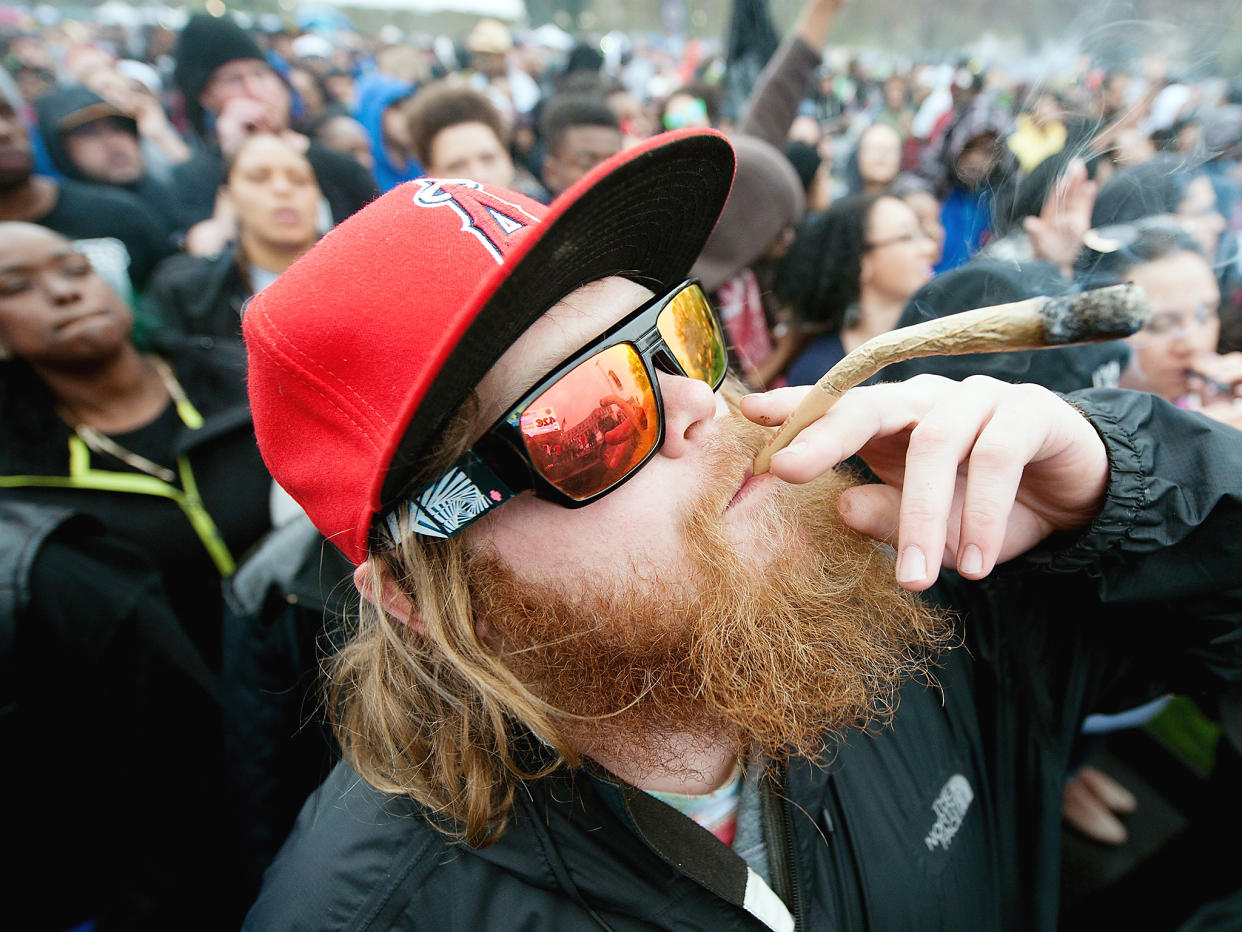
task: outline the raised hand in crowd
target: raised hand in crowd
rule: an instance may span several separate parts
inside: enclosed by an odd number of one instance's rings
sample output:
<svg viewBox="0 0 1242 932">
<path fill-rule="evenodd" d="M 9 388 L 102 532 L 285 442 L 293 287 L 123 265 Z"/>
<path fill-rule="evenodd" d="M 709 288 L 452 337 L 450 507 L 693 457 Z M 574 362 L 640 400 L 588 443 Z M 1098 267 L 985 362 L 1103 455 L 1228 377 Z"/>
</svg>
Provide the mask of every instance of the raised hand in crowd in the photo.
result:
<svg viewBox="0 0 1242 932">
<path fill-rule="evenodd" d="M 1097 185 L 1089 179 L 1085 163 L 1080 159 L 1074 159 L 1046 200 L 1039 216 L 1025 217 L 1022 224 L 1029 237 L 1036 257 L 1055 266 L 1066 276 L 1072 275 L 1074 262 L 1082 250 L 1083 238 L 1091 226 L 1091 217 L 1097 191 Z"/>
<path fill-rule="evenodd" d="M 250 98 L 234 98 L 225 103 L 216 119 L 216 133 L 223 154 L 227 158 L 237 151 L 250 136 L 270 134 L 279 135 L 292 145 L 297 146 L 300 151 L 305 151 L 309 144 L 309 139 L 272 119 L 270 103 Z"/>
</svg>

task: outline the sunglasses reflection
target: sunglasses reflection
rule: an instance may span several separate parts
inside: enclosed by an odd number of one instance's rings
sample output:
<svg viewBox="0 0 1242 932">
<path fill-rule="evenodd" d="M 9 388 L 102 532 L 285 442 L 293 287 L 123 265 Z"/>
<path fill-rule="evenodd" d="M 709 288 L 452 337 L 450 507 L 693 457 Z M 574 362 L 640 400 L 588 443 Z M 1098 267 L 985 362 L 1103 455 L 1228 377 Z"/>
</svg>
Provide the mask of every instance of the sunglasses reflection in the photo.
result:
<svg viewBox="0 0 1242 932">
<path fill-rule="evenodd" d="M 530 405 L 522 417 L 522 431 L 528 451 L 541 475 L 572 498 L 587 498 L 623 478 L 651 451 L 658 437 L 658 412 L 651 384 L 641 357 L 628 345 L 614 346 L 581 364 Z"/>
<path fill-rule="evenodd" d="M 687 289 L 677 296 L 659 319 L 658 326 L 662 337 L 688 376 L 713 384 L 723 372 L 726 359 L 722 349 L 723 339 L 720 334 L 710 305 L 700 289 L 696 287 Z"/>
</svg>

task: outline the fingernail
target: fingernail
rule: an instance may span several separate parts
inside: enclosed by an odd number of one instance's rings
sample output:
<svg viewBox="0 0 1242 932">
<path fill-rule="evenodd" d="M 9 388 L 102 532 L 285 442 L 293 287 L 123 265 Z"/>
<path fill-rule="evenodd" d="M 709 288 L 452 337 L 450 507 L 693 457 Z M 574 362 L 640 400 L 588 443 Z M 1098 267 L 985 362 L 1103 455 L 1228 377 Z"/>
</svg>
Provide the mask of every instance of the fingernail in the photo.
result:
<svg viewBox="0 0 1242 932">
<path fill-rule="evenodd" d="M 926 575 L 926 562 L 923 552 L 916 546 L 909 546 L 902 553 L 898 562 L 897 571 L 897 580 L 901 583 L 922 581 Z"/>
<path fill-rule="evenodd" d="M 804 442 L 796 441 L 779 451 L 772 456 L 777 457 L 782 457 L 785 455 L 796 455 L 802 453 L 808 448 Z"/>
<path fill-rule="evenodd" d="M 748 393 L 741 397 L 740 401 L 746 401 L 753 398 L 759 397 L 760 393 Z"/>
<path fill-rule="evenodd" d="M 969 575 L 976 575 L 981 573 L 983 569 L 983 563 L 981 551 L 977 545 L 969 544 L 961 552 L 958 559 L 958 570 Z"/>
</svg>

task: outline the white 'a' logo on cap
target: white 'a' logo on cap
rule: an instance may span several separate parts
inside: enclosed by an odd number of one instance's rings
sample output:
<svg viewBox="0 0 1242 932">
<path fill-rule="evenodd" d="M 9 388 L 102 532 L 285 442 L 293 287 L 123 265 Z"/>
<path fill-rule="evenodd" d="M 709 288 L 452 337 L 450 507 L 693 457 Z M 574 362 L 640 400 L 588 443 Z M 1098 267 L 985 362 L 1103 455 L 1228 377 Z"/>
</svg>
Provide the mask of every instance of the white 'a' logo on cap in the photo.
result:
<svg viewBox="0 0 1242 932">
<path fill-rule="evenodd" d="M 471 234 L 483 245 L 498 264 L 503 264 L 504 256 L 515 246 L 517 235 L 531 225 L 539 223 L 538 219 L 519 206 L 487 192 L 478 182 L 467 179 L 442 179 L 424 178 L 413 182 L 418 188 L 413 200 L 416 206 L 430 208 L 447 206 L 456 212 L 462 221 L 461 231 Z"/>
</svg>

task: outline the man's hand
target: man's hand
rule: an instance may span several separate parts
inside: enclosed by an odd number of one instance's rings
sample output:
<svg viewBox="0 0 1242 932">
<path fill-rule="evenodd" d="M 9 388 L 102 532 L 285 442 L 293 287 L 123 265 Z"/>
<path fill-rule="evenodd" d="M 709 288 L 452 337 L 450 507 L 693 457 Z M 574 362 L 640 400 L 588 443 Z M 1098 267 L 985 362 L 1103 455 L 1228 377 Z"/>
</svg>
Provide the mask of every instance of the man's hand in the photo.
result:
<svg viewBox="0 0 1242 932">
<path fill-rule="evenodd" d="M 266 105 L 259 101 L 247 98 L 238 98 L 227 103 L 216 120 L 216 135 L 222 153 L 226 158 L 236 153 L 243 143 L 252 135 L 269 134 L 276 135 L 298 152 L 305 153 L 309 147 L 309 138 L 289 129 L 282 129 L 274 122 Z"/>
<path fill-rule="evenodd" d="M 854 487 L 841 497 L 840 510 L 846 523 L 869 536 L 892 543 L 898 552 L 897 578 L 905 588 L 918 592 L 933 585 L 943 564 L 974 580 L 985 577 L 996 564 L 1025 552 L 1053 532 L 1083 530 L 1099 512 L 1108 480 L 1108 460 L 1102 440 L 1087 419 L 1047 389 L 1031 385 L 1013 385 L 978 375 L 960 382 L 923 374 L 909 381 L 854 389 L 771 460 L 771 472 L 785 481 L 801 483 L 812 479 L 857 453 L 885 484 Z M 798 386 L 745 397 L 740 405 L 744 415 L 759 424 L 778 425 L 790 414 L 809 388 Z"/>
<path fill-rule="evenodd" d="M 1197 356 L 1192 365 L 1191 385 L 1202 397 L 1204 401 L 1230 400 L 1242 395 L 1242 352 L 1233 352 L 1222 355 L 1213 353 Z"/>
<path fill-rule="evenodd" d="M 1025 217 L 1023 227 L 1030 237 L 1035 256 L 1056 266 L 1067 276 L 1072 275 L 1074 261 L 1082 249 L 1083 238 L 1091 225 L 1091 217 L 1097 191 L 1095 183 L 1088 179 L 1085 163 L 1077 158 L 1071 161 L 1066 172 L 1055 185 L 1046 200 L 1040 215 Z"/>
</svg>

